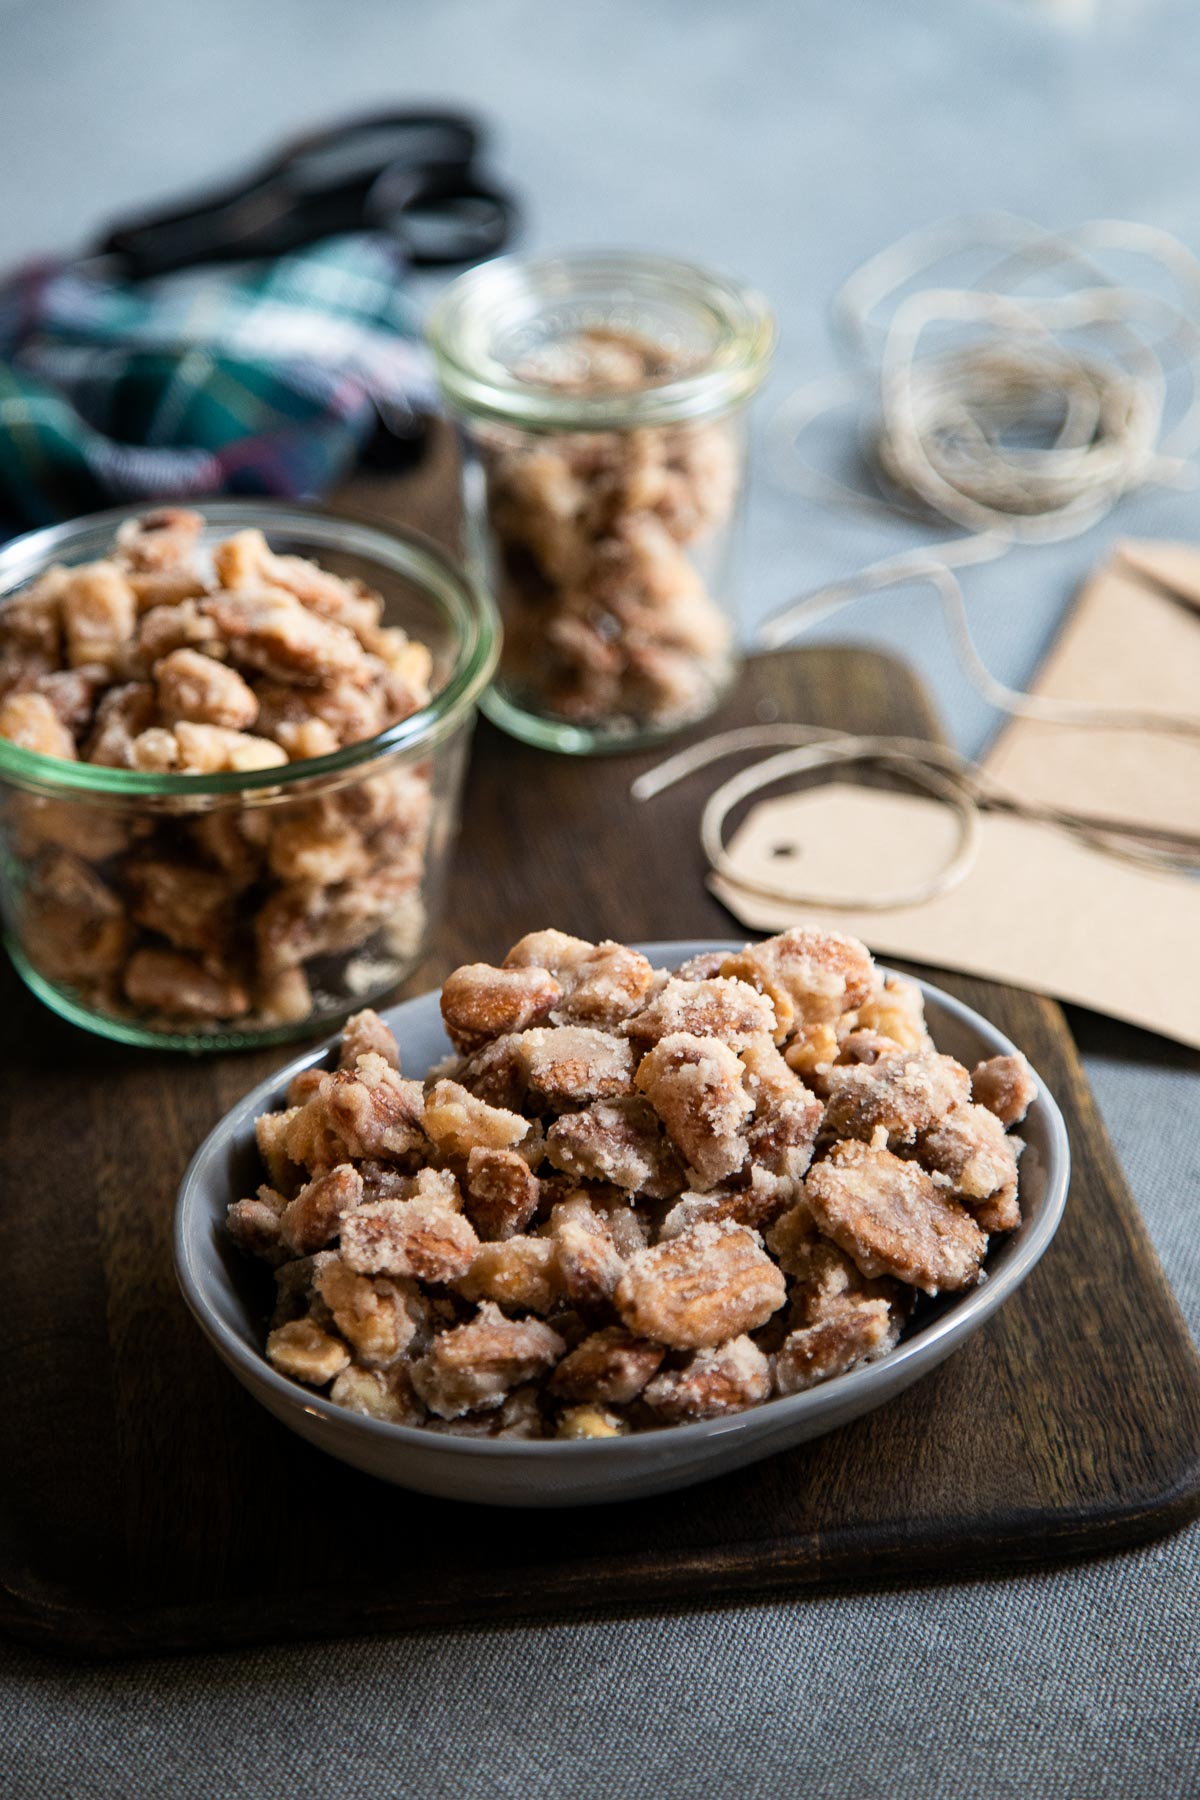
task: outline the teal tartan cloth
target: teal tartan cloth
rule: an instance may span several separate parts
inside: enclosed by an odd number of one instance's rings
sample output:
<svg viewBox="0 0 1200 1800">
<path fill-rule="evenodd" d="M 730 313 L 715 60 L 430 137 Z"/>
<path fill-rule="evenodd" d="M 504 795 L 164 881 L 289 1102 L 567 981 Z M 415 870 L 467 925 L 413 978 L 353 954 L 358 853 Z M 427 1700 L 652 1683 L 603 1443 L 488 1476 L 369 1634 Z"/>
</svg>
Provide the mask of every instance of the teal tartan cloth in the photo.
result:
<svg viewBox="0 0 1200 1800">
<path fill-rule="evenodd" d="M 372 233 L 330 239 L 270 263 L 211 268 L 126 285 L 87 265 L 42 264 L 21 269 L 0 287 L 0 535 L 138 499 L 185 499 L 224 493 L 315 498 L 348 469 L 381 425 L 398 437 L 417 436 L 437 396 L 414 310 L 402 289 L 403 258 L 390 240 Z"/>
</svg>

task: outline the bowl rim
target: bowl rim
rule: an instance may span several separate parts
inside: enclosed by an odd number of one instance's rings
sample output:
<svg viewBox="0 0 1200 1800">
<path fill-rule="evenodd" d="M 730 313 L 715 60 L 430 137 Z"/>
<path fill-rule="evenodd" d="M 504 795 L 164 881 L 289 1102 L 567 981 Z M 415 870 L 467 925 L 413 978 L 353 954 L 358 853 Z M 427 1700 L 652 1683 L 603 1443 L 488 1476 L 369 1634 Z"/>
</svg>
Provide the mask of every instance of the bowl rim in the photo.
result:
<svg viewBox="0 0 1200 1800">
<path fill-rule="evenodd" d="M 47 796 L 94 797 L 205 797 L 265 793 L 271 796 L 296 785 L 338 776 L 387 754 L 430 748 L 461 724 L 490 681 L 499 657 L 500 625 L 492 595 L 437 541 L 411 528 L 344 510 L 266 499 L 209 499 L 198 504 L 206 526 L 236 528 L 257 525 L 267 534 L 290 526 L 311 551 L 342 550 L 386 566 L 430 597 L 457 635 L 457 647 L 448 679 L 427 704 L 382 732 L 323 756 L 260 769 L 207 775 L 119 769 L 44 755 L 0 739 L 0 778 Z M 102 552 L 120 524 L 155 508 L 149 503 L 112 508 L 20 534 L 0 548 L 0 609 L 56 561 L 56 553 L 83 549 L 85 559 Z"/>
<path fill-rule="evenodd" d="M 840 1418 L 854 1416 L 853 1398 L 869 1388 L 888 1386 L 887 1378 L 919 1364 L 932 1366 L 988 1318 L 1016 1291 L 1044 1254 L 1057 1231 L 1066 1204 L 1071 1165 L 1069 1140 L 1059 1104 L 1036 1069 L 1037 1099 L 1049 1133 L 1045 1202 L 1006 1268 L 956 1299 L 925 1329 L 878 1360 L 793 1395 L 776 1397 L 735 1414 L 604 1440 L 537 1440 L 476 1438 L 377 1420 L 342 1407 L 273 1370 L 262 1349 L 252 1349 L 215 1313 L 191 1255 L 186 1224 L 199 1197 L 201 1169 L 211 1153 L 287 1085 L 295 1074 L 325 1059 L 341 1039 L 336 1032 L 259 1083 L 214 1124 L 190 1160 L 178 1190 L 172 1230 L 175 1273 L 186 1304 L 214 1349 L 235 1371 L 268 1388 L 285 1409 L 298 1408 L 336 1428 L 361 1433 L 379 1444 L 460 1456 L 536 1461 L 554 1457 L 630 1459 L 645 1455 L 648 1444 L 686 1448 L 735 1431 L 835 1413 Z M 1017 1047 L 984 1016 L 931 982 L 915 978 L 924 995 L 969 1028 L 980 1029 L 1000 1046 L 992 1054 L 1017 1054 Z M 691 939 L 644 942 L 633 947 L 661 962 L 718 949 L 734 953 L 744 946 L 739 940 Z M 436 997 L 435 989 L 388 1007 L 385 1017 Z M 887 965 L 876 963 L 882 975 L 893 973 Z"/>
</svg>

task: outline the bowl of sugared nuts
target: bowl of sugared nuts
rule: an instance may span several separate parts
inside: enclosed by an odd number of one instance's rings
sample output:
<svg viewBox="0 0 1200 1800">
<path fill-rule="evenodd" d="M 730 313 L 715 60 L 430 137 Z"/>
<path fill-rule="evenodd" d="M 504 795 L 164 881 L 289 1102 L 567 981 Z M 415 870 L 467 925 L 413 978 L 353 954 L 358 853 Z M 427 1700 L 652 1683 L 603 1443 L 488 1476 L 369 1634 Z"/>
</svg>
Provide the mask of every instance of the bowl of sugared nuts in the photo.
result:
<svg viewBox="0 0 1200 1800">
<path fill-rule="evenodd" d="M 22 536 L 0 551 L 0 900 L 7 946 L 28 986 L 70 1020 L 122 1041 L 196 1050 L 278 1040 L 334 1022 L 395 986 L 418 962 L 457 822 L 460 779 L 477 701 L 495 666 L 498 628 L 492 604 L 433 543 L 401 530 L 271 501 L 215 502 L 202 514 L 179 506 L 101 515 Z"/>
<path fill-rule="evenodd" d="M 834 931 L 800 927 L 758 944 L 590 942 L 553 929 L 527 933 L 498 960 L 458 968 L 441 988 L 380 1015 L 364 1008 L 329 1045 L 298 1059 L 246 1097 L 201 1145 L 182 1184 L 175 1219 L 175 1265 L 185 1299 L 216 1352 L 266 1410 L 319 1448 L 373 1475 L 428 1494 L 489 1504 L 549 1507 L 645 1496 L 683 1487 L 812 1439 L 891 1399 L 949 1355 L 1013 1294 L 1050 1243 L 1065 1204 L 1070 1158 L 1061 1112 L 1020 1053 L 993 1026 L 951 996 L 878 967 L 862 943 Z"/>
</svg>

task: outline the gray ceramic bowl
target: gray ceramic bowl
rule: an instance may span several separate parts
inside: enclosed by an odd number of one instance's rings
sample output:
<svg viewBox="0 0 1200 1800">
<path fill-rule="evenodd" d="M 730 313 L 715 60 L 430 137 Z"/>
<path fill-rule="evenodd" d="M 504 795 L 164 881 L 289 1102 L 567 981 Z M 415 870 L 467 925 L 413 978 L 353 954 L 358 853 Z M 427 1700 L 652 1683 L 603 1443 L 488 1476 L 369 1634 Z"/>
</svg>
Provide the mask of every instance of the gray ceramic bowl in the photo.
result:
<svg viewBox="0 0 1200 1800">
<path fill-rule="evenodd" d="M 1022 1226 L 995 1246 L 982 1285 L 930 1307 L 896 1350 L 883 1360 L 814 1388 L 734 1416 L 607 1441 L 529 1442 L 464 1438 L 378 1422 L 347 1411 L 273 1371 L 263 1356 L 264 1321 L 262 1272 L 236 1251 L 223 1229 L 227 1202 L 254 1190 L 261 1178 L 252 1128 L 257 1114 L 283 1103 L 285 1087 L 298 1070 L 333 1058 L 334 1041 L 295 1059 L 238 1104 L 209 1135 L 194 1157 L 180 1189 L 174 1224 L 175 1266 L 184 1297 L 212 1346 L 250 1393 L 284 1424 L 341 1461 L 404 1487 L 455 1500 L 518 1506 L 560 1506 L 650 1496 L 708 1479 L 823 1434 L 888 1401 L 946 1358 L 1013 1294 L 1048 1247 L 1062 1215 L 1068 1186 L 1069 1147 L 1061 1112 L 1043 1084 L 1021 1130 L 1027 1146 L 1021 1161 Z M 967 1064 L 1014 1048 L 993 1026 L 954 998 L 923 982 L 929 1028 L 939 1048 Z M 435 992 L 397 1006 L 386 1015 L 399 1040 L 406 1073 L 420 1074 L 448 1053 Z M 706 941 L 641 945 L 656 966 L 672 967 L 704 950 L 740 948 Z"/>
</svg>

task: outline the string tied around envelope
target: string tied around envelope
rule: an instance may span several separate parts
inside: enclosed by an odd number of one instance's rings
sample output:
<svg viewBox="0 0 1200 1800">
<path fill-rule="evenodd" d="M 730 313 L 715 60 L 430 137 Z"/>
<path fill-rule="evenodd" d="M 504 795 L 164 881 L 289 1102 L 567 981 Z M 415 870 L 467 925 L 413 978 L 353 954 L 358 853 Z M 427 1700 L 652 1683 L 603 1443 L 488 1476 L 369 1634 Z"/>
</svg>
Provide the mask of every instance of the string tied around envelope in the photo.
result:
<svg viewBox="0 0 1200 1800">
<path fill-rule="evenodd" d="M 917 581 L 933 589 L 957 659 L 971 685 L 994 707 L 1012 716 L 1068 727 L 1149 732 L 1200 741 L 1200 717 L 1050 698 L 1014 690 L 993 677 L 975 648 L 957 568 L 996 559 L 1016 546 L 1076 537 L 1106 516 L 1125 494 L 1147 485 L 1194 487 L 1200 436 L 1200 263 L 1170 234 L 1128 221 L 1097 221 L 1055 234 L 1009 215 L 995 214 L 948 222 L 904 238 L 867 262 L 843 285 L 832 308 L 835 332 L 878 389 L 863 445 L 877 491 L 854 488 L 802 458 L 798 446 L 817 421 L 861 397 L 861 383 L 814 384 L 790 397 L 772 423 L 775 472 L 804 497 L 883 517 L 949 524 L 960 535 L 875 562 L 850 578 L 822 586 L 774 614 L 759 631 L 764 647 L 777 648 L 861 596 Z M 832 896 L 800 893 L 793 884 L 752 885 L 772 899 L 852 910 L 885 910 L 934 898 L 965 878 L 975 857 L 980 808 L 1001 809 L 1066 830 L 1109 856 L 1170 872 L 1200 870 L 1200 837 L 1082 815 L 1000 792 L 968 758 L 929 743 L 781 725 L 750 728 L 700 742 L 637 779 L 631 792 L 642 801 L 723 755 L 767 747 L 776 754 L 724 782 L 706 803 L 701 841 L 712 870 L 747 885 L 724 848 L 724 824 L 737 803 L 783 778 L 867 763 L 903 777 L 955 812 L 959 831 L 947 864 L 925 879 L 889 893 Z M 1143 258 L 1157 269 L 1159 288 L 1116 279 L 1103 264 L 1113 254 Z M 965 253 L 986 264 L 969 287 L 925 279 Z"/>
</svg>

